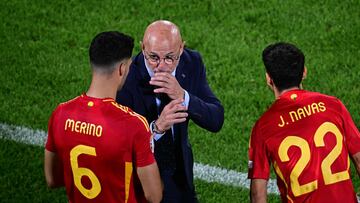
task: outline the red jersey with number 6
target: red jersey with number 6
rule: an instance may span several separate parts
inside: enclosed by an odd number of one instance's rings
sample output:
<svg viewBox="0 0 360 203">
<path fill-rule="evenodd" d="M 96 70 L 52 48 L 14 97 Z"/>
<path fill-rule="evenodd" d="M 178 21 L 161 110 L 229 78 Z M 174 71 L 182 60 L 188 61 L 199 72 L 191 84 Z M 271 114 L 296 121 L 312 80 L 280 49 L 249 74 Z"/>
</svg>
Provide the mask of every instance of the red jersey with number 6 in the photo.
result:
<svg viewBox="0 0 360 203">
<path fill-rule="evenodd" d="M 57 154 L 61 160 L 63 167 L 65 187 L 70 202 L 105 202 L 109 203 L 116 202 L 140 202 L 145 201 L 141 187 L 136 175 L 136 167 L 143 167 L 152 164 L 155 160 L 150 148 L 150 133 L 146 119 L 125 106 L 118 105 L 113 99 L 103 99 L 91 98 L 84 94 L 74 99 L 59 105 L 54 111 L 49 121 L 48 138 L 46 144 L 46 149 Z"/>
<path fill-rule="evenodd" d="M 282 94 L 257 122 L 253 128 L 249 146 L 249 165 L 248 178 L 253 179 L 269 179 L 271 163 L 277 176 L 277 182 L 283 202 L 348 202 L 357 202 L 350 175 L 350 161 L 349 156 L 360 151 L 360 134 L 345 106 L 336 98 L 318 93 L 301 90 L 293 90 Z"/>
</svg>

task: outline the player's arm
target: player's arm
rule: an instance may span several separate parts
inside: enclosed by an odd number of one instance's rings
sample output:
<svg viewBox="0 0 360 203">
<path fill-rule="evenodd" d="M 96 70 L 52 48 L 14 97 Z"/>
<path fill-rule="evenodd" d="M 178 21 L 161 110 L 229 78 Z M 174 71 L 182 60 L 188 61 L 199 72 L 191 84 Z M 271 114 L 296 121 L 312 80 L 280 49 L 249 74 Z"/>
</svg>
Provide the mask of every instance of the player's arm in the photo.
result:
<svg viewBox="0 0 360 203">
<path fill-rule="evenodd" d="M 266 203 L 267 199 L 267 180 L 261 179 L 253 179 L 251 180 L 250 191 L 250 199 L 251 203 Z"/>
<path fill-rule="evenodd" d="M 353 156 L 352 154 L 352 159 L 354 163 L 356 169 L 359 176 L 360 178 L 360 152 L 355 153 Z"/>
<path fill-rule="evenodd" d="M 64 186 L 63 173 L 62 169 L 62 165 L 59 158 L 56 153 L 49 151 L 45 149 L 44 169 L 45 175 L 46 180 L 48 187 L 53 188 Z"/>
<path fill-rule="evenodd" d="M 349 112 L 344 105 L 340 100 L 337 100 L 340 104 L 341 111 L 343 118 L 344 127 L 345 133 L 344 132 L 347 147 L 358 174 L 360 177 L 360 151 L 359 153 L 360 145 L 360 133 L 351 116 Z"/>
<path fill-rule="evenodd" d="M 134 122 L 134 129 L 139 130 L 135 134 L 134 149 L 135 153 L 136 167 L 137 173 L 143 189 L 145 197 L 147 201 L 153 203 L 159 203 L 162 199 L 162 194 L 163 188 L 160 176 L 158 167 L 151 149 L 150 143 L 151 143 L 153 138 L 150 136 L 150 132 L 145 118 L 138 115 L 137 118 L 139 119 L 138 122 Z"/>
<path fill-rule="evenodd" d="M 158 203 L 162 200 L 162 196 L 163 186 L 160 177 L 159 171 L 156 162 L 155 162 L 151 164 L 143 167 L 137 167 L 137 173 L 141 183 L 146 198 L 148 202 L 154 203 Z"/>
</svg>

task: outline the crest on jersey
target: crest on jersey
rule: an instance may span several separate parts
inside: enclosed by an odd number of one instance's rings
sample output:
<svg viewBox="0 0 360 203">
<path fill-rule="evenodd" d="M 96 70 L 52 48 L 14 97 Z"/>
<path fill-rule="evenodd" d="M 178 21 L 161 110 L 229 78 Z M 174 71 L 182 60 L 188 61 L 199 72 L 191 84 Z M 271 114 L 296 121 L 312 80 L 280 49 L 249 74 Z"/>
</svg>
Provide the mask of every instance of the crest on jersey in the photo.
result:
<svg viewBox="0 0 360 203">
<path fill-rule="evenodd" d="M 297 98 L 298 97 L 297 94 L 291 94 L 290 98 L 295 101 Z"/>
</svg>

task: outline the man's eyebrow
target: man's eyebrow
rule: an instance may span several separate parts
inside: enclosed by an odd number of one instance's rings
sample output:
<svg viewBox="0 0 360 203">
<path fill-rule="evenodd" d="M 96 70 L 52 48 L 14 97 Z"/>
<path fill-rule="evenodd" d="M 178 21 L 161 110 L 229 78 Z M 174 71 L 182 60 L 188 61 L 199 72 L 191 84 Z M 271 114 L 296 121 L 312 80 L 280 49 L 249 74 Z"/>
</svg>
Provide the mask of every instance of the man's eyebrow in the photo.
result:
<svg viewBox="0 0 360 203">
<path fill-rule="evenodd" d="M 174 55 L 174 52 L 170 52 L 165 55 L 165 56 Z"/>
<path fill-rule="evenodd" d="M 165 56 L 174 55 L 174 53 L 176 52 L 172 51 L 166 54 L 165 55 Z M 153 55 L 160 56 L 158 54 L 154 52 L 152 52 L 148 53 Z"/>
<path fill-rule="evenodd" d="M 158 54 L 153 52 L 151 52 L 148 54 L 158 56 Z"/>
</svg>

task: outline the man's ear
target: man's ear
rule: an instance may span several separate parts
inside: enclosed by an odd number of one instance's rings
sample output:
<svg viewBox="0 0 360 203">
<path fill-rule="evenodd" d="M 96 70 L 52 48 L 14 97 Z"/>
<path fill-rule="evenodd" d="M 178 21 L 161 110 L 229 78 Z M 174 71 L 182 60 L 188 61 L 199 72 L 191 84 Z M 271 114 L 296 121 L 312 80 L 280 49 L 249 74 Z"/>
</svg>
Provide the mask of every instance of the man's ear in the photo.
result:
<svg viewBox="0 0 360 203">
<path fill-rule="evenodd" d="M 302 80 L 304 80 L 307 76 L 307 69 L 305 65 L 304 68 Z"/>
<path fill-rule="evenodd" d="M 266 81 L 268 86 L 273 89 L 274 83 L 273 85 L 273 81 L 268 73 L 266 71 Z"/>
<path fill-rule="evenodd" d="M 141 40 L 140 43 L 140 45 L 142 52 L 145 48 L 145 46 L 143 42 Z"/>
<path fill-rule="evenodd" d="M 181 56 L 183 52 L 185 45 L 186 41 L 182 41 L 181 45 L 180 46 L 180 51 L 179 55 Z"/>
<path fill-rule="evenodd" d="M 120 64 L 119 62 L 118 69 L 119 69 L 118 72 L 121 77 L 126 77 L 129 71 L 130 65 L 132 61 L 130 58 L 126 60 L 123 60 Z"/>
<path fill-rule="evenodd" d="M 120 76 L 123 76 L 125 72 L 125 64 L 124 63 L 120 63 L 118 68 L 118 72 Z"/>
</svg>

